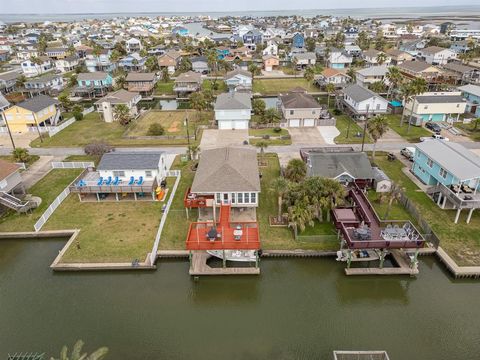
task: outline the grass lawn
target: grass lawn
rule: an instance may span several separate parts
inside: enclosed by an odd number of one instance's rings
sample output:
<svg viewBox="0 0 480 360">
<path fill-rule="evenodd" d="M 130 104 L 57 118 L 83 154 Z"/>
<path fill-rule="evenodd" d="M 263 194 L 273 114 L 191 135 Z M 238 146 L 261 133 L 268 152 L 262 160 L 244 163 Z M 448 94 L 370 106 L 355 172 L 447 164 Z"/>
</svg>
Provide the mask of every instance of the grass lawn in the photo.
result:
<svg viewBox="0 0 480 360">
<path fill-rule="evenodd" d="M 204 80 L 202 83 L 202 90 L 212 90 L 215 95 L 217 95 L 221 93 L 224 93 L 228 91 L 228 88 L 225 82 L 221 79 L 217 79 L 216 84 L 217 89 L 215 91 L 213 88 L 213 81 L 211 80 Z"/>
<path fill-rule="evenodd" d="M 190 222 L 196 220 L 198 215 L 195 209 L 190 210 L 190 218 L 187 219 L 183 201 L 186 190 L 191 186 L 195 173 L 191 169 L 192 162 L 181 163 L 180 156 L 177 156 L 172 165 L 171 169 L 177 169 L 181 170 L 181 179 L 171 206 L 162 234 L 160 242 L 159 249 L 168 250 L 185 250 L 185 244 Z"/>
<path fill-rule="evenodd" d="M 286 92 L 296 87 L 301 87 L 305 89 L 310 92 L 316 92 L 320 91 L 320 89 L 302 77 L 297 78 L 275 79 L 263 79 L 255 78 L 253 82 L 253 93 L 260 93 L 264 95 L 272 95 Z"/>
<path fill-rule="evenodd" d="M 407 133 L 408 127 L 407 123 L 408 119 L 404 119 L 404 125 L 400 126 L 401 115 L 386 115 L 390 128 L 401 136 L 409 142 L 416 143 L 420 141 L 419 137 L 429 137 L 433 134 L 425 128 L 420 126 L 415 126 L 411 125 L 409 130 Z"/>
<path fill-rule="evenodd" d="M 480 141 L 480 126 L 477 126 L 477 129 L 475 129 L 474 124 L 472 124 L 454 123 L 454 127 L 458 128 L 464 131 L 472 140 L 476 141 Z"/>
<path fill-rule="evenodd" d="M 161 217 L 161 208 L 164 203 L 156 202 L 105 202 L 101 203 L 93 202 L 79 202 L 77 195 L 73 193 L 62 203 L 43 228 L 47 230 L 74 229 L 81 229 L 76 243 L 71 245 L 60 262 L 130 262 L 136 259 L 143 261 L 152 248 Z M 80 248 L 76 247 L 78 242 Z"/>
<path fill-rule="evenodd" d="M 260 236 L 262 249 L 287 250 L 301 249 L 308 250 L 332 250 L 337 248 L 332 246 L 332 242 L 295 241 L 292 230 L 286 227 L 270 227 L 269 222 L 269 217 L 278 215 L 278 200 L 276 196 L 270 189 L 270 185 L 273 180 L 280 175 L 280 166 L 277 155 L 269 153 L 265 155 L 269 166 L 260 168 L 262 174 L 261 185 L 261 191 L 259 199 L 259 206 L 257 210 L 257 219 L 259 223 L 260 231 Z M 315 228 L 305 230 L 307 233 L 311 231 L 315 233 Z M 323 226 L 319 225 L 318 230 Z"/>
<path fill-rule="evenodd" d="M 462 266 L 471 265 L 480 265 L 480 238 L 478 235 L 480 232 L 480 212 L 474 211 L 470 224 L 466 224 L 467 210 L 462 211 L 458 224 L 454 224 L 456 210 L 442 210 L 402 172 L 403 163 L 398 160 L 391 162 L 387 160 L 385 156 L 379 154 L 376 158 L 376 162 L 390 178 L 398 183 L 404 188 L 409 199 L 414 202 L 424 218 L 429 224 L 440 239 L 440 244 L 458 264 Z"/>
<path fill-rule="evenodd" d="M 160 81 L 156 84 L 154 92 L 155 95 L 173 95 L 174 93 L 173 89 L 174 85 L 174 81 L 165 82 L 161 81 Z"/>
<path fill-rule="evenodd" d="M 391 207 L 388 218 L 385 219 L 386 212 L 388 206 L 387 201 L 381 201 L 380 196 L 381 194 L 372 189 L 370 189 L 367 194 L 370 201 L 381 220 L 409 220 L 416 226 L 418 225 L 416 220 L 399 202 L 394 202 Z"/>
<path fill-rule="evenodd" d="M 254 138 L 255 139 L 249 139 L 249 143 L 252 145 L 256 145 L 258 142 L 263 141 L 267 143 L 269 147 L 270 146 L 284 146 L 293 144 L 291 139 L 272 138 L 268 139 Z"/>
<path fill-rule="evenodd" d="M 70 155 L 63 160 L 66 162 L 93 162 L 96 164 L 98 160 L 98 158 L 94 156 L 84 155 Z"/>
<path fill-rule="evenodd" d="M 187 136 L 186 126 L 184 125 L 186 114 L 188 114 L 189 122 L 189 133 L 191 137 L 199 124 L 208 124 L 212 119 L 214 115 L 210 112 L 203 112 L 201 113 L 190 111 L 187 112 L 183 111 L 169 111 L 151 110 L 142 116 L 132 124 L 127 133 L 127 136 L 148 136 L 148 130 L 151 124 L 158 123 L 162 125 L 165 130 L 165 135 L 182 136 Z M 200 118 L 196 115 L 200 114 Z"/>
<path fill-rule="evenodd" d="M 146 140 L 140 139 L 129 139 L 122 137 L 129 126 L 134 126 L 134 124 L 124 127 L 117 122 L 107 123 L 103 121 L 99 113 L 94 112 L 85 116 L 83 120 L 75 122 L 71 125 L 52 137 L 46 137 L 42 144 L 39 139 L 32 141 L 31 146 L 34 147 L 82 147 L 93 142 L 104 141 L 113 146 L 151 146 L 174 145 L 184 145 L 187 143 L 186 139 L 150 139 Z"/>
<path fill-rule="evenodd" d="M 266 135 L 273 136 L 284 136 L 289 135 L 289 133 L 287 129 L 283 129 L 283 128 L 278 132 L 274 131 L 274 128 L 265 128 L 261 129 L 249 129 L 249 135 L 252 136 L 262 136 Z"/>
<path fill-rule="evenodd" d="M 340 133 L 334 140 L 336 144 L 355 144 L 362 143 L 362 136 L 356 136 L 357 133 L 363 134 L 363 129 L 353 120 L 347 115 L 340 115 L 336 117 L 336 126 Z M 367 132 L 365 139 L 365 143 L 372 143 L 372 142 Z M 347 131 L 349 135 L 347 139 L 347 137 Z M 349 125 L 350 129 L 348 130 Z"/>
<path fill-rule="evenodd" d="M 39 158 L 39 156 L 37 155 L 30 155 L 29 158 L 26 163 L 25 162 L 27 168 L 37 161 Z M 17 162 L 15 158 L 11 155 L 2 155 L 4 156 L 0 156 L 0 159 L 10 162 Z"/>
<path fill-rule="evenodd" d="M 39 197 L 43 200 L 40 206 L 28 214 L 18 214 L 12 211 L 8 212 L 0 218 L 0 232 L 30 231 L 34 231 L 33 226 L 43 213 L 59 194 L 81 173 L 82 169 L 56 169 L 51 171 L 28 191 L 29 193 Z"/>
</svg>

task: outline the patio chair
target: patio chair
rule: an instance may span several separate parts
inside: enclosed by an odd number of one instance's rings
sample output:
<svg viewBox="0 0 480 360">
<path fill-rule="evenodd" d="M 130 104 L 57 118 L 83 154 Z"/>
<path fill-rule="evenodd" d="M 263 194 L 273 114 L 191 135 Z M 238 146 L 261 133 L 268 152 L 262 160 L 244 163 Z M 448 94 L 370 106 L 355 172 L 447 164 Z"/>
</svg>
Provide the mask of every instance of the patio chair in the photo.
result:
<svg viewBox="0 0 480 360">
<path fill-rule="evenodd" d="M 112 182 L 112 178 L 110 175 L 107 180 L 105 182 L 106 185 L 110 185 Z"/>
<path fill-rule="evenodd" d="M 392 225 L 390 224 L 389 224 L 385 227 L 388 229 L 392 229 Z"/>
<path fill-rule="evenodd" d="M 142 185 L 144 180 L 143 177 L 144 176 L 140 176 L 137 182 L 137 185 Z"/>
<path fill-rule="evenodd" d="M 104 180 L 103 177 L 100 177 L 98 180 L 97 185 L 100 186 L 102 185 Z"/>
<path fill-rule="evenodd" d="M 132 175 L 130 178 L 130 180 L 128 184 L 130 186 L 134 184 L 135 183 L 135 179 Z"/>
<path fill-rule="evenodd" d="M 113 185 L 117 186 L 119 184 L 120 180 L 118 176 L 116 176 L 113 182 Z"/>
</svg>

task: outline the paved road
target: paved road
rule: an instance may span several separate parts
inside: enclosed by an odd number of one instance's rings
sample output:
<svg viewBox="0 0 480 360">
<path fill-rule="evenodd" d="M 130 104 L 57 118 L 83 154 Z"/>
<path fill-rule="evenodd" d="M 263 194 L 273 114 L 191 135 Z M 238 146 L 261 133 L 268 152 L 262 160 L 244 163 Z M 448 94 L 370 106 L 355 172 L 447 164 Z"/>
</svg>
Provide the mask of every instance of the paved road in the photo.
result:
<svg viewBox="0 0 480 360">
<path fill-rule="evenodd" d="M 77 148 L 74 147 L 70 148 L 28 148 L 29 151 L 32 155 L 62 157 L 73 155 L 84 155 L 83 148 Z M 163 151 L 169 154 L 182 154 L 186 152 L 187 148 L 185 147 L 128 147 L 126 148 L 116 148 L 115 147 L 116 151 L 123 152 L 129 151 L 136 152 L 154 152 Z M 0 155 L 7 155 L 11 154 L 12 149 L 4 147 L 0 149 Z"/>
</svg>

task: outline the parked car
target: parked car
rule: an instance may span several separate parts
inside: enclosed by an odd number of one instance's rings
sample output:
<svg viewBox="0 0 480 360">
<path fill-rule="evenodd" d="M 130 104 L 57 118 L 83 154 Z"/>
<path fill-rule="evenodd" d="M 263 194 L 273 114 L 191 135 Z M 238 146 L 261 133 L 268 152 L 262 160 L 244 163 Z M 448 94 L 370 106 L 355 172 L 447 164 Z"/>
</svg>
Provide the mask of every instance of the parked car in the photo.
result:
<svg viewBox="0 0 480 360">
<path fill-rule="evenodd" d="M 410 161 L 412 161 L 414 160 L 415 152 L 415 148 L 411 147 L 407 147 L 405 148 L 404 148 L 400 151 L 401 155 L 402 155 Z"/>
<path fill-rule="evenodd" d="M 431 130 L 435 132 L 435 133 L 439 133 L 441 132 L 441 128 L 437 123 L 431 122 L 427 122 L 425 125 L 426 128 Z"/>
<path fill-rule="evenodd" d="M 440 140 L 449 141 L 449 138 L 447 138 L 441 135 L 437 134 L 432 134 L 432 136 L 430 137 L 420 137 L 420 141 L 422 142 L 432 140 L 436 140 L 434 139 Z"/>
</svg>

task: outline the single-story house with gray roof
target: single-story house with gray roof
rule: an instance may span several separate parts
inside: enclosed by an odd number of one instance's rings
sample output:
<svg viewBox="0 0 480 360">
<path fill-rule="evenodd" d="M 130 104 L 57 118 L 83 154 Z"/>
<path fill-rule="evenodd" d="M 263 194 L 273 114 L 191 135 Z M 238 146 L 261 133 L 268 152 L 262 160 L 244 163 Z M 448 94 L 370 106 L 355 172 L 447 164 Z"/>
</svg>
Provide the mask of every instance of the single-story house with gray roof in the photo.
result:
<svg viewBox="0 0 480 360">
<path fill-rule="evenodd" d="M 224 93 L 217 96 L 214 108 L 216 121 L 219 129 L 223 130 L 242 129 L 248 129 L 252 110 L 251 97 L 251 93 L 235 92 Z"/>
</svg>

